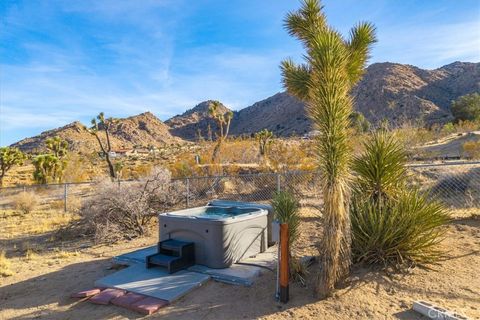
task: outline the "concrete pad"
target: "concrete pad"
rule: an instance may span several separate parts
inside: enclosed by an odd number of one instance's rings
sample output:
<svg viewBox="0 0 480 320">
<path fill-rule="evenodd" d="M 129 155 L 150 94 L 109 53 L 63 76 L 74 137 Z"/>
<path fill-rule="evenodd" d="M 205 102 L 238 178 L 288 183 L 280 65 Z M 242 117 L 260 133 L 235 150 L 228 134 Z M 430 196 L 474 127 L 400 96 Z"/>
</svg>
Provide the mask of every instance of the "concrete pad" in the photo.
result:
<svg viewBox="0 0 480 320">
<path fill-rule="evenodd" d="M 146 296 L 137 294 L 132 292 L 130 292 L 126 294 L 116 298 L 110 301 L 114 305 L 116 305 L 122 307 L 127 308 L 132 304 L 138 301 L 146 298 Z"/>
<path fill-rule="evenodd" d="M 159 268 L 154 268 L 146 269 L 143 264 L 134 264 L 134 265 L 105 277 L 96 281 L 94 285 L 126 290 L 132 292 L 164 300 L 171 302 L 183 296 L 195 288 L 200 286 L 207 281 L 211 277 L 209 275 L 183 270 L 170 275 L 165 271 Z"/>
<path fill-rule="evenodd" d="M 149 315 L 154 313 L 159 309 L 168 305 L 168 301 L 150 297 L 146 298 L 138 301 L 130 305 L 128 308 L 134 311 L 144 314 Z"/>
<path fill-rule="evenodd" d="M 254 257 L 243 259 L 238 263 L 253 264 L 257 265 L 270 269 L 275 269 L 276 267 L 278 251 L 278 247 L 279 246 L 275 245 L 268 248 L 268 249 L 263 252 L 258 254 Z"/>
<path fill-rule="evenodd" d="M 98 288 L 93 288 L 95 289 L 91 289 L 78 292 L 71 295 L 72 298 L 84 298 L 93 296 L 100 293 L 102 291 Z"/>
<path fill-rule="evenodd" d="M 88 301 L 92 303 L 104 305 L 108 305 L 112 300 L 126 294 L 124 293 L 127 293 L 123 290 L 109 288 L 104 290 L 98 294 L 89 299 Z"/>
<path fill-rule="evenodd" d="M 215 269 L 209 268 L 205 266 L 199 265 L 194 265 L 187 270 L 205 274 L 209 275 L 213 279 L 217 281 L 226 283 L 231 284 L 235 284 L 239 285 L 250 286 L 254 283 L 254 279 L 261 274 L 261 268 L 253 266 L 248 266 L 235 264 L 230 267 L 223 269 Z"/>
<path fill-rule="evenodd" d="M 117 256 L 113 257 L 114 262 L 118 263 L 119 264 L 129 264 L 127 265 L 134 263 L 146 263 L 146 256 L 151 255 L 157 253 L 157 247 L 155 244 L 154 246 L 148 247 L 131 252 Z"/>
<path fill-rule="evenodd" d="M 195 265 L 187 269 L 189 271 L 201 273 L 211 276 L 214 280 L 226 283 L 249 286 L 253 284 L 255 280 L 262 272 L 267 271 L 265 268 L 274 270 L 276 268 L 277 254 L 278 247 L 276 246 L 269 247 L 265 252 L 257 254 L 255 257 L 244 259 L 228 268 L 222 269 L 214 269 L 199 265 Z M 124 263 L 129 264 L 138 263 L 145 264 L 146 256 L 150 254 L 156 253 L 157 247 L 153 246 L 115 257 L 114 260 L 118 263 Z"/>
</svg>

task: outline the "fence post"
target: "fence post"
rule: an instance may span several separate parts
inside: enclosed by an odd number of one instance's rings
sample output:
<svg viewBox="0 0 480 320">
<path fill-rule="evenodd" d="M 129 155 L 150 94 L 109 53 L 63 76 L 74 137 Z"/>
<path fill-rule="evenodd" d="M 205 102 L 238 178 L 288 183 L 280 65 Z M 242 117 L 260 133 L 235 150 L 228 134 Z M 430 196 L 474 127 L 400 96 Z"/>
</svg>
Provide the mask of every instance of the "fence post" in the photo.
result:
<svg viewBox="0 0 480 320">
<path fill-rule="evenodd" d="M 68 183 L 65 183 L 64 186 L 64 212 L 67 212 L 67 208 L 68 196 Z"/>
<path fill-rule="evenodd" d="M 280 173 L 277 173 L 276 176 L 276 184 L 277 184 L 276 188 L 277 190 L 275 191 L 280 192 L 281 190 L 281 177 Z"/>
<path fill-rule="evenodd" d="M 190 182 L 189 178 L 186 178 L 186 208 L 189 208 L 190 203 L 189 202 L 189 196 Z"/>
</svg>

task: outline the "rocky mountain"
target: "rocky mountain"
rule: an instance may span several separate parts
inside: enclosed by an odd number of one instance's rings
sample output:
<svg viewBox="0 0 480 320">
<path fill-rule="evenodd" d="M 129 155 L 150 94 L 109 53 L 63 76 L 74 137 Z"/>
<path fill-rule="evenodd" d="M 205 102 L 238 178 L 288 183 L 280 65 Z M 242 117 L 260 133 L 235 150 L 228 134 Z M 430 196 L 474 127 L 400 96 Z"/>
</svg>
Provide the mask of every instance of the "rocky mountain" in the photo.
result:
<svg viewBox="0 0 480 320">
<path fill-rule="evenodd" d="M 391 63 L 377 63 L 369 66 L 362 80 L 353 91 L 356 110 L 364 114 L 371 122 L 375 123 L 387 118 L 391 124 L 399 124 L 407 120 L 428 125 L 433 123 L 450 121 L 452 117 L 450 110 L 451 102 L 462 95 L 480 91 L 480 63 L 455 62 L 434 70 L 425 70 L 413 66 Z"/>
<path fill-rule="evenodd" d="M 184 139 L 191 140 L 197 139 L 199 134 L 206 139 L 208 138 L 208 127 L 210 126 L 212 133 L 214 139 L 215 132 L 218 132 L 218 125 L 213 119 L 209 117 L 208 110 L 210 105 L 213 100 L 208 100 L 200 103 L 193 108 L 180 115 L 175 116 L 165 122 L 170 128 L 170 133 L 175 136 L 180 137 Z M 222 104 L 221 104 L 218 112 L 224 113 L 231 110 Z"/>
<path fill-rule="evenodd" d="M 310 121 L 305 113 L 304 104 L 294 97 L 284 92 L 282 92 L 254 104 L 235 113 L 233 118 L 231 131 L 233 135 L 251 134 L 259 131 L 265 128 L 273 132 L 277 135 L 282 136 L 301 135 L 312 130 Z"/>
<path fill-rule="evenodd" d="M 111 130 L 111 137 L 112 149 L 129 149 L 136 146 L 143 147 L 153 146 L 160 147 L 181 142 L 182 140 L 171 135 L 169 131 L 169 127 L 150 112 L 146 112 L 138 115 L 122 119 L 116 119 Z M 48 138 L 58 136 L 66 140 L 69 144 L 69 148 L 76 151 L 89 151 L 98 149 L 96 138 L 87 131 L 84 125 L 77 121 L 56 129 L 43 132 L 39 135 L 34 137 L 24 139 L 12 145 L 13 147 L 17 147 L 25 152 L 37 153 L 45 151 L 44 141 Z"/>
<path fill-rule="evenodd" d="M 399 125 L 408 120 L 419 125 L 429 125 L 435 123 L 443 123 L 452 120 L 450 109 L 451 101 L 462 95 L 474 92 L 480 92 L 480 63 L 455 62 L 434 70 L 425 70 L 409 65 L 387 63 L 374 63 L 368 67 L 362 80 L 353 90 L 355 109 L 364 114 L 369 121 L 376 124 L 385 119 L 392 125 Z M 231 127 L 231 134 L 236 135 L 254 133 L 266 128 L 281 136 L 300 135 L 312 130 L 312 126 L 305 112 L 305 107 L 303 103 L 285 92 L 282 92 L 235 112 Z M 189 140 L 195 139 L 195 132 L 193 128 L 204 127 L 205 118 L 196 122 L 190 111 L 171 119 L 178 123 L 188 123 L 189 130 L 183 130 L 171 129 L 173 134 Z"/>
<path fill-rule="evenodd" d="M 375 125 L 386 118 L 393 125 L 399 125 L 409 120 L 419 125 L 427 125 L 446 122 L 452 119 L 450 108 L 451 101 L 463 95 L 474 92 L 480 92 L 480 63 L 457 62 L 432 70 L 426 70 L 413 66 L 386 62 L 373 64 L 368 67 L 362 80 L 353 90 L 355 109 L 364 114 L 367 119 Z M 135 146 L 159 146 L 187 140 L 196 140 L 199 134 L 207 140 L 209 126 L 213 134 L 218 131 L 217 125 L 208 115 L 208 108 L 212 100 L 208 100 L 200 103 L 193 108 L 164 122 L 161 121 L 149 112 L 117 121 L 112 131 L 113 135 L 112 140 L 115 148 L 129 148 Z M 235 111 L 230 130 L 232 135 L 249 135 L 266 128 L 281 136 L 301 135 L 312 130 L 312 125 L 306 114 L 305 104 L 283 91 L 236 112 Z M 38 136 L 23 140 L 13 145 L 27 151 L 34 151 L 42 147 L 45 139 L 52 136 L 58 135 L 70 142 L 74 149 L 93 148 L 94 137 L 84 130 L 80 123 L 75 122 L 64 127 L 44 132 Z M 225 112 L 230 110 L 222 104 L 221 111 Z"/>
</svg>

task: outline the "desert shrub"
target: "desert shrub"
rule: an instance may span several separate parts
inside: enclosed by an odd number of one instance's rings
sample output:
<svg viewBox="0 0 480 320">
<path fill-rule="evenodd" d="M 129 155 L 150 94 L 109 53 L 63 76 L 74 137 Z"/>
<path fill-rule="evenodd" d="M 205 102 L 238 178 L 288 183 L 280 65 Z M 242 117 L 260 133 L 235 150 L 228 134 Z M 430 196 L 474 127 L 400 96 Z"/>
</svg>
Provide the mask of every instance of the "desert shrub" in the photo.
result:
<svg viewBox="0 0 480 320">
<path fill-rule="evenodd" d="M 462 146 L 463 153 L 468 157 L 473 159 L 477 159 L 480 158 L 480 142 L 478 141 L 466 141 Z"/>
<path fill-rule="evenodd" d="M 427 196 L 417 191 L 402 192 L 396 201 L 379 204 L 371 201 L 355 201 L 352 205 L 352 229 L 353 239 L 352 248 L 355 260 L 385 266 L 391 265 L 396 266 L 420 263 L 430 263 L 436 260 L 441 252 L 437 249 L 437 245 L 441 240 L 444 231 L 441 227 L 448 222 L 448 217 L 442 205 L 438 202 L 429 200 Z"/>
<path fill-rule="evenodd" d="M 11 263 L 7 257 L 6 259 L 6 255 L 4 250 L 0 251 L 0 276 L 3 277 L 7 277 L 13 275 L 14 273 L 11 269 Z"/>
<path fill-rule="evenodd" d="M 285 191 L 281 191 L 274 194 L 271 204 L 275 214 L 275 219 L 282 223 L 288 224 L 289 234 L 289 246 L 293 246 L 299 236 L 300 215 L 299 214 L 299 203 L 291 193 Z"/>
<path fill-rule="evenodd" d="M 269 171 L 278 172 L 294 170 L 311 170 L 315 168 L 317 163 L 314 159 L 314 152 L 313 141 L 297 141 L 293 140 L 289 141 L 277 139 L 272 143 L 266 167 L 262 170 Z"/>
<path fill-rule="evenodd" d="M 71 213 L 75 213 L 79 211 L 82 205 L 82 201 L 80 197 L 76 196 L 69 195 L 67 199 L 67 211 Z M 51 210 L 55 211 L 61 211 L 63 212 L 65 208 L 65 204 L 64 199 L 57 199 L 59 200 L 50 201 L 48 205 Z"/>
<path fill-rule="evenodd" d="M 16 210 L 17 210 L 23 213 L 23 214 L 27 214 L 31 212 L 36 209 L 40 202 L 40 200 L 38 196 L 33 192 L 23 192 L 16 195 L 13 199 L 13 204 Z"/>
<path fill-rule="evenodd" d="M 258 148 L 254 139 L 249 139 L 233 138 L 226 141 L 223 146 L 222 153 L 219 157 L 220 163 L 254 163 L 258 162 Z"/>
<path fill-rule="evenodd" d="M 462 120 L 466 120 L 475 121 L 480 120 L 480 93 L 471 93 L 473 94 L 468 94 L 460 97 L 455 101 L 452 102 L 451 109 L 453 115 L 456 121 Z"/>
<path fill-rule="evenodd" d="M 353 167 L 357 175 L 354 183 L 353 194 L 350 208 L 352 227 L 352 250 L 355 261 L 373 264 L 400 266 L 434 262 L 441 254 L 437 247 L 445 230 L 442 226 L 449 221 L 448 213 L 441 204 L 412 187 L 407 189 L 404 166 L 406 161 L 405 152 L 400 143 L 394 136 L 385 132 L 374 133 L 371 140 L 365 142 L 365 153 L 354 159 Z"/>
<path fill-rule="evenodd" d="M 298 239 L 300 230 L 299 228 L 300 224 L 299 203 L 292 193 L 281 191 L 274 194 L 271 204 L 275 214 L 275 219 L 282 223 L 288 224 L 288 236 L 289 248 L 290 250 Z M 305 278 L 307 271 L 306 266 L 296 257 L 291 256 L 291 251 L 289 253 L 289 262 L 290 276 L 293 280 L 298 281 L 305 285 Z"/>
<path fill-rule="evenodd" d="M 123 238 L 130 239 L 144 235 L 148 232 L 148 226 L 152 219 L 160 212 L 165 211 L 183 200 L 183 195 L 178 192 L 179 188 L 176 184 L 171 182 L 171 175 L 169 171 L 162 168 L 158 168 L 153 171 L 151 175 L 136 182 L 120 185 L 114 182 L 106 181 L 98 186 L 95 196 L 84 203 L 79 213 L 89 225 L 91 231 L 94 232 L 96 242 L 112 242 Z"/>
<path fill-rule="evenodd" d="M 63 181 L 68 182 L 81 182 L 90 180 L 90 178 L 92 171 L 92 161 L 87 157 L 73 152 L 68 154 L 66 157 L 66 164 L 65 169 L 63 175 Z"/>
</svg>

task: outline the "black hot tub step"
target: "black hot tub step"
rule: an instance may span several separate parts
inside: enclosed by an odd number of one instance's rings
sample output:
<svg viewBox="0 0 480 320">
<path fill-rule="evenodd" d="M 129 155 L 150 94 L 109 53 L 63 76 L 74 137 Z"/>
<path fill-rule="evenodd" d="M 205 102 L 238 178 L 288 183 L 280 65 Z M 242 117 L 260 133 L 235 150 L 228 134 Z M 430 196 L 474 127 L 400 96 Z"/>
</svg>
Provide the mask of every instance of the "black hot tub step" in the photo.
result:
<svg viewBox="0 0 480 320">
<path fill-rule="evenodd" d="M 191 242 L 182 241 L 180 240 L 170 239 L 168 240 L 162 241 L 160 244 L 161 248 L 164 249 L 177 252 L 180 252 L 182 249 L 183 248 L 192 244 Z"/>
<path fill-rule="evenodd" d="M 173 273 L 189 267 L 195 265 L 195 260 L 194 243 L 171 239 L 164 241 L 158 243 L 158 251 L 157 253 L 146 257 L 146 267 L 149 268 L 156 266 L 165 267 L 169 273 Z"/>
<path fill-rule="evenodd" d="M 149 265 L 155 265 L 164 267 L 168 268 L 169 264 L 174 261 L 177 260 L 181 259 L 180 258 L 175 256 L 170 256 L 163 254 L 156 254 L 151 256 L 150 256 L 148 261 Z"/>
</svg>

